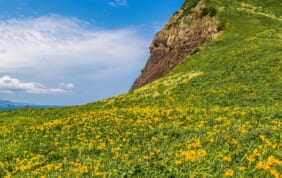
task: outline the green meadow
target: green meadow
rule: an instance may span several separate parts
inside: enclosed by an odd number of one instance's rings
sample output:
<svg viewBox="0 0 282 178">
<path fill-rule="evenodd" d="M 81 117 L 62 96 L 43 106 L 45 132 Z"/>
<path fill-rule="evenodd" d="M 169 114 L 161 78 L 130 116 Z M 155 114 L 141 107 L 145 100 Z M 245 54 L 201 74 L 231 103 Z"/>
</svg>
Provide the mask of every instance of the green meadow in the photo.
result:
<svg viewBox="0 0 282 178">
<path fill-rule="evenodd" d="M 111 98 L 81 106 L 47 109 L 26 109 L 0 112 L 0 177 L 6 178 L 37 177 L 41 178 L 48 177 L 159 177 L 175 178 L 180 177 L 254 177 L 265 178 L 269 177 L 282 178 L 282 9 L 282 0 L 205 0 L 206 7 L 216 10 L 216 14 L 221 22 L 219 28 L 223 29 L 223 33 L 215 40 L 205 44 L 198 49 L 196 53 L 186 59 L 166 76 L 139 89 Z M 187 1 L 190 8 L 198 1 Z"/>
</svg>

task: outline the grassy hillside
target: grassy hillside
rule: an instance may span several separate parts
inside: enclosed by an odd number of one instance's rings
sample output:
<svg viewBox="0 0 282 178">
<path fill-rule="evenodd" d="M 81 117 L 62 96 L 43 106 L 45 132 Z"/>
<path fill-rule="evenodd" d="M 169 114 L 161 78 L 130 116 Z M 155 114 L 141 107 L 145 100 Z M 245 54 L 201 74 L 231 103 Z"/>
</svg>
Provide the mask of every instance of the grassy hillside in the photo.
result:
<svg viewBox="0 0 282 178">
<path fill-rule="evenodd" d="M 224 28 L 224 32 L 218 39 L 199 48 L 195 54 L 181 64 L 165 77 L 140 89 L 116 97 L 82 106 L 51 109 L 29 109 L 6 112 L 0 112 L 0 177 L 233 177 L 282 177 L 282 10 L 282 0 L 238 0 L 234 1 L 226 0 L 205 0 L 208 8 L 217 9 L 217 15 L 221 22 L 220 28 Z M 193 3 L 186 6 L 192 7 Z"/>
</svg>

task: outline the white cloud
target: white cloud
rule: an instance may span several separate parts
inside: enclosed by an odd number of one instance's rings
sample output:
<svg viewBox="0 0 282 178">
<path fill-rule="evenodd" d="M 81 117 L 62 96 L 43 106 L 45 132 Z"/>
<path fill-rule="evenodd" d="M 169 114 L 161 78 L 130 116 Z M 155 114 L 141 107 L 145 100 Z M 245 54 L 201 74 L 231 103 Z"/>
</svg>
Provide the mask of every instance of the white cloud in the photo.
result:
<svg viewBox="0 0 282 178">
<path fill-rule="evenodd" d="M 93 66 L 93 68 L 99 68 L 99 71 L 111 69 L 114 71 L 127 71 L 132 70 L 136 66 L 140 67 L 140 63 L 146 58 L 147 52 L 148 41 L 139 37 L 137 32 L 133 29 L 107 30 L 103 29 L 95 29 L 88 23 L 75 18 L 70 18 L 52 15 L 54 16 L 45 16 L 36 18 L 12 19 L 0 20 L 0 71 L 3 73 L 12 73 L 21 70 L 36 70 L 43 74 L 61 72 L 82 66 Z M 120 1 L 115 2 L 119 4 L 123 4 L 126 2 Z"/>
<path fill-rule="evenodd" d="M 60 87 L 62 88 L 69 89 L 73 89 L 74 88 L 74 84 L 72 83 L 60 83 Z"/>
<path fill-rule="evenodd" d="M 61 86 L 57 88 L 48 88 L 41 84 L 42 83 L 30 82 L 23 82 L 17 79 L 9 77 L 10 76 L 2 76 L 4 77 L 0 77 L 0 92 L 3 93 L 8 93 L 21 92 L 33 94 L 57 94 L 64 93 L 73 88 L 74 88 L 74 85 L 71 83 L 66 83 L 68 84 L 63 83 L 59 85 Z"/>
<path fill-rule="evenodd" d="M 123 7 L 127 6 L 127 1 L 125 0 L 115 0 L 110 2 L 109 1 L 109 5 L 113 7 L 123 6 Z"/>
<path fill-rule="evenodd" d="M 87 22 L 74 18 L 53 15 L 34 18 L 26 18 L 0 19 L 0 98 L 7 98 L 11 100 L 22 101 L 33 103 L 44 103 L 60 104 L 71 103 L 78 104 L 111 96 L 126 91 L 129 86 L 137 75 L 148 56 L 148 48 L 150 40 L 141 37 L 138 29 L 134 28 L 128 28 L 112 30 L 104 29 L 99 29 Z"/>
</svg>

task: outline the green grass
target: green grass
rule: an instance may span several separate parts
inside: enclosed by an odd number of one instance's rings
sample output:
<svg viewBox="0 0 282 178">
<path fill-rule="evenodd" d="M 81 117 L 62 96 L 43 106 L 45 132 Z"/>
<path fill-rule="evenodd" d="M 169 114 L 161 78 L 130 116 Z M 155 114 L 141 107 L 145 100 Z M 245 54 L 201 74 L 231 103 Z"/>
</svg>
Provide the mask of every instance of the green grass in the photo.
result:
<svg viewBox="0 0 282 178">
<path fill-rule="evenodd" d="M 0 177 L 45 177 L 164 177 L 282 177 L 282 38 L 282 2 L 278 0 L 269 0 L 265 1 L 255 0 L 240 1 L 218 0 L 206 0 L 207 8 L 215 8 L 219 18 L 226 26 L 222 35 L 216 40 L 208 43 L 199 48 L 198 52 L 186 60 L 165 77 L 142 88 L 119 96 L 82 106 L 48 109 L 26 109 L 15 111 L 6 111 L 0 112 Z"/>
</svg>

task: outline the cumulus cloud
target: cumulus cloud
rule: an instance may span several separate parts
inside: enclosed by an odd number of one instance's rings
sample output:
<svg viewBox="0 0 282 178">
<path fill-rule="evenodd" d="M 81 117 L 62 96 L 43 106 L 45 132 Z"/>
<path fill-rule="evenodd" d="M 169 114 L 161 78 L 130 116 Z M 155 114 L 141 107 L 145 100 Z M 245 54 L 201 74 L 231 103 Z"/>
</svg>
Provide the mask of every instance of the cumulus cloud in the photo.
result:
<svg viewBox="0 0 282 178">
<path fill-rule="evenodd" d="M 147 49 L 148 41 L 139 37 L 138 32 L 133 29 L 124 29 L 114 30 L 96 29 L 88 23 L 78 19 L 53 15 L 34 18 L 0 20 L 0 71 L 3 73 L 16 71 L 20 69 L 34 69 L 47 73 L 51 71 L 64 71 L 74 67 L 85 66 L 91 66 L 101 69 L 108 70 L 110 67 L 114 71 L 121 71 L 116 69 L 123 69 L 124 72 L 131 69 L 135 66 L 139 64 L 147 53 L 143 49 Z M 124 1 L 114 1 L 121 5 L 125 3 Z"/>
<path fill-rule="evenodd" d="M 8 76 L 2 76 L 4 77 L 0 77 L 0 92 L 3 93 L 8 93 L 21 92 L 33 94 L 57 94 L 64 93 L 68 91 L 73 88 L 74 88 L 74 85 L 71 83 L 66 83 L 68 84 L 62 83 L 61 82 L 60 87 L 56 88 L 48 88 L 41 84 L 42 83 L 30 82 L 24 82 L 19 80 L 15 78 L 12 78 Z"/>
<path fill-rule="evenodd" d="M 127 1 L 125 0 L 115 0 L 110 2 L 109 1 L 109 5 L 113 7 L 123 6 L 123 7 L 127 6 Z"/>
</svg>

